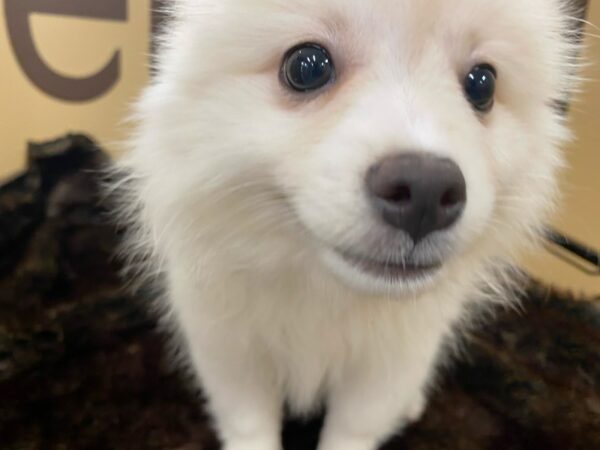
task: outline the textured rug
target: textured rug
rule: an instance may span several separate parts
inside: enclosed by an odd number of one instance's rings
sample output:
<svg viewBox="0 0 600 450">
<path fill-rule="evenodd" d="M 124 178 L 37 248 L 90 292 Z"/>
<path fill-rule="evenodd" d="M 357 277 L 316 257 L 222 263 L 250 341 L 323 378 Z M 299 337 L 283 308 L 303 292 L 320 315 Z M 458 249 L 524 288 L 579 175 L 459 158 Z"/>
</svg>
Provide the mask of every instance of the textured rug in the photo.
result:
<svg viewBox="0 0 600 450">
<path fill-rule="evenodd" d="M 128 295 L 117 275 L 119 264 L 113 257 L 119 235 L 107 222 L 99 200 L 95 171 L 108 159 L 90 140 L 82 136 L 70 136 L 54 142 L 30 146 L 28 171 L 0 188 L 0 449 L 155 449 L 216 450 L 219 446 L 202 406 L 200 393 L 188 384 L 184 375 L 169 364 L 164 336 L 144 307 L 149 302 L 144 294 Z M 466 340 L 467 356 L 443 373 L 424 418 L 385 446 L 385 450 L 471 450 L 600 449 L 600 301 L 565 296 L 531 282 L 521 310 L 499 310 L 496 317 Z M 288 423 L 284 435 L 286 450 L 312 450 L 315 446 L 321 421 Z"/>
</svg>

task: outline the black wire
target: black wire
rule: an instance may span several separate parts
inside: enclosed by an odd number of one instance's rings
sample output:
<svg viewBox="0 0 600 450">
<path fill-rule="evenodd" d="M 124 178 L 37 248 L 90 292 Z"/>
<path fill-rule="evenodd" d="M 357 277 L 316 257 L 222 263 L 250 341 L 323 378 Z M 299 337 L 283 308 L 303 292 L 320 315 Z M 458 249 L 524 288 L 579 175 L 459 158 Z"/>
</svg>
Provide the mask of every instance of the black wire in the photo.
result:
<svg viewBox="0 0 600 450">
<path fill-rule="evenodd" d="M 552 253 L 554 254 L 584 273 L 596 275 L 600 275 L 600 252 L 590 248 L 584 244 L 553 229 L 548 229 L 545 236 L 550 243 L 563 249 L 575 256 L 587 264 L 593 266 L 593 269 L 588 269 L 581 264 L 569 258 L 562 257 L 554 252 Z"/>
</svg>

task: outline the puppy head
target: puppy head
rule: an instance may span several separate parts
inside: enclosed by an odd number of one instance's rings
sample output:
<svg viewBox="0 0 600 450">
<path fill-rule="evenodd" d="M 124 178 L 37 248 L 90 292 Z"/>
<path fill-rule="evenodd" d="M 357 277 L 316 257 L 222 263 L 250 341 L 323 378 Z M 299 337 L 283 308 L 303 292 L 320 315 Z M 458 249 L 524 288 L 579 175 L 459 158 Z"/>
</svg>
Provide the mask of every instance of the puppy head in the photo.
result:
<svg viewBox="0 0 600 450">
<path fill-rule="evenodd" d="M 424 2 L 401 0 L 183 0 L 178 3 L 158 61 L 158 76 L 137 108 L 142 124 L 132 159 L 134 167 L 146 181 L 144 201 L 157 229 L 154 235 L 167 235 L 182 222 L 190 240 L 201 238 L 245 264 L 259 265 L 267 259 L 278 266 L 298 254 L 357 288 L 372 291 L 391 290 L 396 293 L 420 290 L 495 258 L 507 258 L 539 229 L 555 197 L 555 172 L 562 162 L 558 146 L 568 136 L 554 105 L 565 98 L 570 87 L 574 49 L 568 38 L 569 14 L 565 0 L 494 1 L 490 0 L 435 0 Z"/>
</svg>

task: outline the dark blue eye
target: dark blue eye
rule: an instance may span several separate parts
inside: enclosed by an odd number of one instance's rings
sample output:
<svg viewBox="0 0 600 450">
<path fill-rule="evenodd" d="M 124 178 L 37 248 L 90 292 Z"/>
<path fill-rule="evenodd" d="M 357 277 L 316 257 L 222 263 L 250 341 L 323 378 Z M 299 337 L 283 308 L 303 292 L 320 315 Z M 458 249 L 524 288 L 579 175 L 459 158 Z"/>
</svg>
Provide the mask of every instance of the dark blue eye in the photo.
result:
<svg viewBox="0 0 600 450">
<path fill-rule="evenodd" d="M 284 61 L 283 68 L 283 74 L 288 85 L 295 90 L 303 92 L 316 90 L 323 87 L 334 79 L 335 73 L 333 62 L 327 50 L 315 44 L 302 44 L 289 51 Z"/>
<path fill-rule="evenodd" d="M 493 106 L 496 87 L 497 72 L 491 65 L 483 64 L 474 67 L 465 78 L 464 85 L 465 92 L 468 99 L 475 109 L 481 112 L 489 112 Z"/>
</svg>

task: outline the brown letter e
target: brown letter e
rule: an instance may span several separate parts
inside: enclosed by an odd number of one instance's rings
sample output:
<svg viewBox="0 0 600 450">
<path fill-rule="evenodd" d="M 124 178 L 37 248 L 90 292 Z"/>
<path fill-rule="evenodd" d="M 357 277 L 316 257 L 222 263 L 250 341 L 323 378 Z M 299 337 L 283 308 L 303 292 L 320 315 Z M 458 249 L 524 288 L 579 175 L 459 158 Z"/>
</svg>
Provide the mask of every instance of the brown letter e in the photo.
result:
<svg viewBox="0 0 600 450">
<path fill-rule="evenodd" d="M 120 70 L 120 51 L 116 51 L 106 66 L 94 75 L 82 78 L 72 78 L 63 76 L 51 70 L 41 58 L 33 41 L 29 16 L 34 13 L 75 16 L 79 17 L 118 21 L 127 21 L 127 11 L 126 0 L 5 0 L 5 11 L 8 33 L 17 59 L 22 69 L 30 80 L 39 88 L 49 95 L 67 101 L 80 102 L 94 99 L 104 94 L 118 81 Z"/>
</svg>

